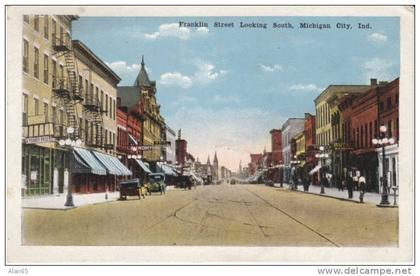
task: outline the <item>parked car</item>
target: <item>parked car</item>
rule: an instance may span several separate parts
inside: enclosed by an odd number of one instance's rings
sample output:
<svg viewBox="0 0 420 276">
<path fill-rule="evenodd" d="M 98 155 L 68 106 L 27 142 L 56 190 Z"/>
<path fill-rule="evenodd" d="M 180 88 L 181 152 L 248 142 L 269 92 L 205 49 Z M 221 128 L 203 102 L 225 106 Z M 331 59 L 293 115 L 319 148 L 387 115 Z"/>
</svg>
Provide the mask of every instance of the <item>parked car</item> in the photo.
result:
<svg viewBox="0 0 420 276">
<path fill-rule="evenodd" d="M 236 184 L 236 182 L 233 178 L 232 180 L 231 178 L 230 183 L 232 185 Z"/>
<path fill-rule="evenodd" d="M 141 186 L 140 181 L 137 177 L 136 179 L 132 179 L 120 182 L 118 186 L 119 188 L 120 195 L 119 199 L 122 200 L 126 200 L 127 198 L 127 196 L 135 196 L 139 197 L 140 200 L 141 196 L 141 192 L 140 190 Z"/>
<path fill-rule="evenodd" d="M 146 183 L 146 187 L 148 190 L 149 195 L 151 195 L 152 192 L 160 192 L 160 194 L 165 194 L 166 191 L 165 176 L 163 173 L 153 173 L 148 175 L 149 180 L 147 184 Z"/>
</svg>

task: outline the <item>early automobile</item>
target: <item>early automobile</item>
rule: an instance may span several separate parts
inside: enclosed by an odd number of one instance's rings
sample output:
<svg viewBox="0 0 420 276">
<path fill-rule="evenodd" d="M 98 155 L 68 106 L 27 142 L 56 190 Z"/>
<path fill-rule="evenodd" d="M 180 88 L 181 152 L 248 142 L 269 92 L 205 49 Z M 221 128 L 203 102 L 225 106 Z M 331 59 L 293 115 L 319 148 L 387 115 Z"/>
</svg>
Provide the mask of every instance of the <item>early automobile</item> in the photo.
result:
<svg viewBox="0 0 420 276">
<path fill-rule="evenodd" d="M 160 192 L 160 194 L 164 194 L 166 190 L 165 177 L 166 176 L 162 173 L 153 173 L 148 175 L 149 181 L 147 184 L 147 188 L 150 196 L 152 192 Z"/>
<path fill-rule="evenodd" d="M 121 181 L 119 184 L 119 189 L 120 195 L 119 199 L 122 200 L 126 200 L 127 198 L 127 196 L 135 196 L 139 197 L 139 200 L 141 197 L 140 187 L 141 188 L 140 180 L 137 178 L 128 180 L 124 181 Z"/>
</svg>

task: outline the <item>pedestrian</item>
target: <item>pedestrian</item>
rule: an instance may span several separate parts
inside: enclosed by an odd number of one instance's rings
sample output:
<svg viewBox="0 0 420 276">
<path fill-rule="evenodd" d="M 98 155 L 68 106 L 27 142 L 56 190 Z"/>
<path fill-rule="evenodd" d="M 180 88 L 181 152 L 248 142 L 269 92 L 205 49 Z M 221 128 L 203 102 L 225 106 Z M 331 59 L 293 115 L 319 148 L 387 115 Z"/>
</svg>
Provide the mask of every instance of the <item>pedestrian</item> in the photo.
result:
<svg viewBox="0 0 420 276">
<path fill-rule="evenodd" d="M 360 203 L 363 203 L 363 200 L 366 188 L 366 181 L 364 176 L 360 176 L 358 181 L 359 185 L 359 189 L 360 195 L 359 194 Z"/>
<path fill-rule="evenodd" d="M 309 182 L 307 176 L 304 176 L 302 180 L 305 193 L 306 192 L 307 192 L 309 188 Z"/>
<path fill-rule="evenodd" d="M 347 175 L 346 178 L 346 185 L 348 192 L 348 198 L 351 199 L 353 198 L 353 180 L 351 176 L 349 175 Z"/>
</svg>

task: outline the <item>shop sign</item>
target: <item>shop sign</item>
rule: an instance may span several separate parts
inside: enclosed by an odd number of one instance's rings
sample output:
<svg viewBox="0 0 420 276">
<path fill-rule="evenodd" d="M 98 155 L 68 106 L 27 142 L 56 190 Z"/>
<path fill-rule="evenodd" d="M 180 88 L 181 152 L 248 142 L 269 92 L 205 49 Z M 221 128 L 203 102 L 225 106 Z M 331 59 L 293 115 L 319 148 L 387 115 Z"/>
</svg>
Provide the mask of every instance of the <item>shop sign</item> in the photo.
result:
<svg viewBox="0 0 420 276">
<path fill-rule="evenodd" d="M 149 151 L 157 149 L 161 149 L 161 147 L 165 147 L 167 145 L 141 145 L 143 146 L 138 146 L 137 148 L 138 150 Z"/>
<path fill-rule="evenodd" d="M 24 138 L 25 145 L 26 144 L 31 144 L 44 143 L 48 143 L 55 142 L 56 140 L 54 137 L 50 136 L 40 136 L 36 137 L 32 137 Z"/>
</svg>

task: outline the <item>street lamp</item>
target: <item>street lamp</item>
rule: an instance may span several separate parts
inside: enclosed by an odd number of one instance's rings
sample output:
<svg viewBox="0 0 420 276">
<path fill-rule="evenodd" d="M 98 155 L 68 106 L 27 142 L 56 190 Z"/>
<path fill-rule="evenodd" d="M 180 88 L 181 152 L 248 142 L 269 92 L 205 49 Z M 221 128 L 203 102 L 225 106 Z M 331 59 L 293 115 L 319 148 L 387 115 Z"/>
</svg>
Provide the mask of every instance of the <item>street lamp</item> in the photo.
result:
<svg viewBox="0 0 420 276">
<path fill-rule="evenodd" d="M 321 189 L 320 194 L 325 194 L 324 180 L 324 176 L 325 172 L 324 173 L 325 160 L 328 159 L 329 155 L 330 154 L 326 153 L 326 150 L 324 146 L 320 146 L 319 149 L 320 150 L 319 153 L 316 153 L 315 157 L 321 160 L 321 179 L 320 183 L 321 185 Z"/>
<path fill-rule="evenodd" d="M 69 166 L 68 173 L 68 189 L 66 199 L 64 206 L 68 207 L 72 207 L 74 206 L 72 193 L 72 167 L 74 151 L 74 147 L 79 146 L 83 143 L 80 139 L 73 139 L 72 137 L 74 133 L 74 128 L 72 127 L 68 127 L 66 131 L 67 133 L 67 138 L 65 139 L 60 139 L 58 143 L 62 147 L 68 148 L 70 152 L 68 162 Z"/>
<path fill-rule="evenodd" d="M 293 168 L 293 173 L 292 178 L 293 184 L 292 189 L 297 189 L 297 180 L 296 178 L 297 174 L 296 169 L 297 171 L 297 165 L 300 164 L 300 161 L 298 160 L 296 155 L 295 154 L 293 161 L 292 159 L 290 163 Z"/>
<path fill-rule="evenodd" d="M 376 146 L 378 146 L 382 148 L 382 188 L 381 201 L 378 206 L 390 206 L 389 197 L 387 183 L 386 171 L 385 166 L 385 146 L 394 144 L 395 143 L 395 139 L 393 137 L 389 138 L 386 137 L 387 127 L 383 125 L 382 125 L 379 130 L 380 130 L 380 136 L 381 137 L 372 139 L 372 143 Z"/>
</svg>

